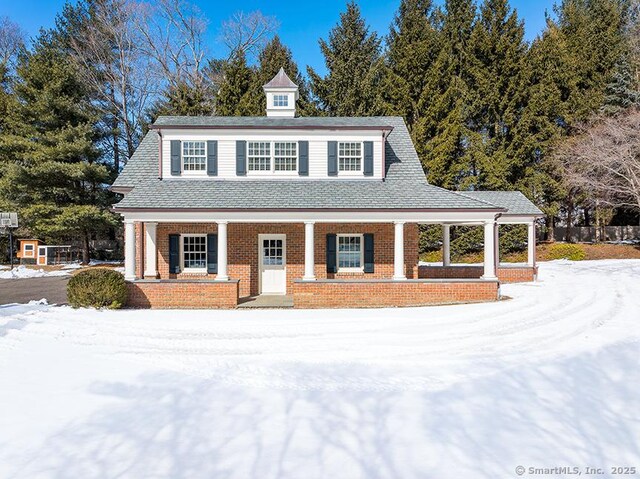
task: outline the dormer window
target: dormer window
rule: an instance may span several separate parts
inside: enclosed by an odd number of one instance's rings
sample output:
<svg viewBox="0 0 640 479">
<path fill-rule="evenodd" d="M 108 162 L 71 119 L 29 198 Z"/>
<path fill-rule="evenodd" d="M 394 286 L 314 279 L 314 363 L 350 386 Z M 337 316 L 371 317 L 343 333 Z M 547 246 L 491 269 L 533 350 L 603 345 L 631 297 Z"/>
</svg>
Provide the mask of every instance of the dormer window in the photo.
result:
<svg viewBox="0 0 640 479">
<path fill-rule="evenodd" d="M 182 144 L 182 159 L 183 171 L 204 171 L 206 168 L 206 142 L 202 141 L 184 141 Z"/>
<path fill-rule="evenodd" d="M 250 174 L 269 173 L 274 173 L 278 174 L 296 172 L 298 165 L 298 151 L 297 142 L 270 141 L 249 141 L 247 144 L 247 169 Z"/>
<path fill-rule="evenodd" d="M 275 171 L 297 171 L 297 142 L 274 142 L 274 167 Z"/>
<path fill-rule="evenodd" d="M 271 165 L 270 142 L 248 142 L 248 171 L 271 171 Z"/>
<path fill-rule="evenodd" d="M 276 107 L 288 107 L 288 95 L 278 94 L 274 94 L 273 97 L 273 106 Z"/>
<path fill-rule="evenodd" d="M 362 142 L 340 142 L 338 146 L 338 168 L 340 172 L 358 172 L 362 171 Z"/>
</svg>

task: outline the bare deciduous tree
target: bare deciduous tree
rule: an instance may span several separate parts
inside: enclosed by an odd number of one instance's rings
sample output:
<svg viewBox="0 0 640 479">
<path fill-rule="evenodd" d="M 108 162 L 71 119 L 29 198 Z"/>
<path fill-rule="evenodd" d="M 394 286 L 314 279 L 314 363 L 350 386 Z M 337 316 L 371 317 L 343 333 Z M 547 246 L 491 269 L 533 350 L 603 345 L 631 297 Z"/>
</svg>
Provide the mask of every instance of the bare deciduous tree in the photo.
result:
<svg viewBox="0 0 640 479">
<path fill-rule="evenodd" d="M 589 198 L 593 206 L 601 206 L 617 208 L 623 207 L 640 211 L 640 109 L 631 109 L 615 117 L 599 117 L 587 125 L 582 126 L 578 134 L 567 139 L 553 155 L 568 186 L 579 190 Z"/>
<path fill-rule="evenodd" d="M 258 51 L 264 47 L 268 41 L 270 36 L 278 29 L 279 23 L 275 17 L 262 14 L 259 10 L 247 13 L 243 12 L 236 12 L 230 19 L 223 22 L 221 30 L 221 39 L 230 51 L 229 58 L 235 53 L 241 51 L 248 57 L 257 56 Z"/>
<path fill-rule="evenodd" d="M 19 25 L 11 21 L 8 17 L 0 17 L 0 67 L 4 70 L 12 70 L 15 66 L 15 61 L 19 52 L 24 46 L 24 40 L 25 36 Z"/>
</svg>

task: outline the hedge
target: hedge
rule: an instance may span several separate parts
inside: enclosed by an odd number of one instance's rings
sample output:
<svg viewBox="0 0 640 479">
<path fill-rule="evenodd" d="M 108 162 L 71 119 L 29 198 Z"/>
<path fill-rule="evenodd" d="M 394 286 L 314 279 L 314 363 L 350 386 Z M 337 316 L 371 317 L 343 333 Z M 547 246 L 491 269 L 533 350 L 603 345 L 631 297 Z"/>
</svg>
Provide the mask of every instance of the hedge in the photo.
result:
<svg viewBox="0 0 640 479">
<path fill-rule="evenodd" d="M 71 278 L 67 286 L 67 294 L 69 303 L 75 308 L 84 307 L 117 309 L 122 307 L 126 303 L 128 295 L 128 289 L 122 274 L 112 269 L 102 268 L 92 268 L 80 272 Z"/>
</svg>

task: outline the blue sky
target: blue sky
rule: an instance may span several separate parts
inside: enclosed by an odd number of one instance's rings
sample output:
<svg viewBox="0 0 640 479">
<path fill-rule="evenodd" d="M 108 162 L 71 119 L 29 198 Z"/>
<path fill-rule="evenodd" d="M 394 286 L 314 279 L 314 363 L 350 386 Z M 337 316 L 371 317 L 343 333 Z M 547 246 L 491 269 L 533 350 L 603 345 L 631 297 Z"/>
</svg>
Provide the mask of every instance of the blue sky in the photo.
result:
<svg viewBox="0 0 640 479">
<path fill-rule="evenodd" d="M 346 0 L 299 1 L 285 0 L 267 2 L 254 0 L 234 2 L 225 2 L 217 0 L 190 0 L 198 6 L 210 20 L 208 35 L 210 52 L 214 56 L 223 54 L 223 47 L 217 40 L 220 23 L 239 10 L 247 11 L 260 10 L 266 14 L 276 16 L 280 22 L 279 34 L 286 45 L 292 49 L 295 59 L 304 72 L 306 64 L 321 72 L 325 70 L 323 60 L 318 44 L 318 38 L 327 38 L 328 32 L 338 20 L 340 12 L 344 10 Z M 19 1 L 3 0 L 0 4 L 0 16 L 7 16 L 22 27 L 30 37 L 36 34 L 40 27 L 52 27 L 55 17 L 60 10 L 65 0 L 25 0 Z M 512 0 L 511 5 L 517 9 L 520 17 L 524 19 L 527 39 L 531 40 L 543 29 L 545 20 L 545 11 L 551 11 L 554 0 Z M 385 35 L 401 0 L 386 0 L 370 1 L 360 0 L 360 4 L 363 14 L 371 28 Z"/>
</svg>

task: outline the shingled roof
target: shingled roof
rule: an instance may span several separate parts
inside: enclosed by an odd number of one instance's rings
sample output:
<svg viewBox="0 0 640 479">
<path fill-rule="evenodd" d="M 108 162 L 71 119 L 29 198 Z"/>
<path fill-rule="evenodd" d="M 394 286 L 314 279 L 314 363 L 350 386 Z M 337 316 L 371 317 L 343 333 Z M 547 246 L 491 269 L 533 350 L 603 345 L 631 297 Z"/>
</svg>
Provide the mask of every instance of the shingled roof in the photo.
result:
<svg viewBox="0 0 640 479">
<path fill-rule="evenodd" d="M 525 215 L 544 216 L 543 212 L 523 194 L 519 191 L 466 191 L 461 193 L 477 200 L 485 201 L 508 210 L 502 215 Z"/>
<path fill-rule="evenodd" d="M 288 76 L 285 72 L 282 66 L 276 75 L 275 75 L 273 79 L 263 86 L 263 88 L 299 88 Z"/>
<path fill-rule="evenodd" d="M 169 178 L 158 180 L 158 134 L 153 130 L 148 133 L 113 185 L 118 188 L 133 188 L 115 208 L 119 210 L 132 209 L 304 209 L 403 209 L 407 210 L 460 209 L 505 211 L 490 203 L 428 184 L 405 123 L 401 117 L 357 117 L 278 118 L 258 117 L 160 117 L 153 126 L 168 128 L 173 126 L 219 128 L 246 127 L 265 128 L 374 128 L 390 130 L 386 144 L 386 174 L 384 180 L 302 179 L 271 180 L 249 179 L 236 180 L 214 179 L 191 179 L 187 181 Z"/>
</svg>

